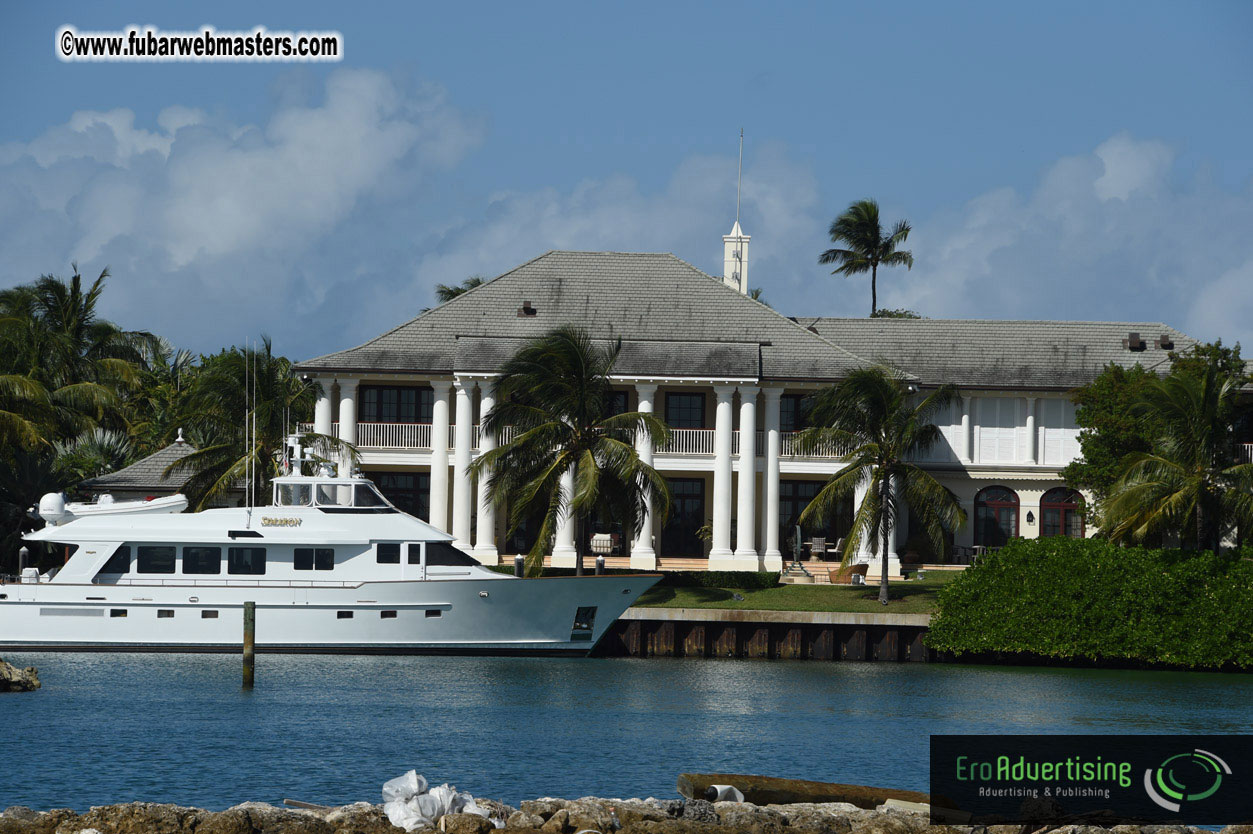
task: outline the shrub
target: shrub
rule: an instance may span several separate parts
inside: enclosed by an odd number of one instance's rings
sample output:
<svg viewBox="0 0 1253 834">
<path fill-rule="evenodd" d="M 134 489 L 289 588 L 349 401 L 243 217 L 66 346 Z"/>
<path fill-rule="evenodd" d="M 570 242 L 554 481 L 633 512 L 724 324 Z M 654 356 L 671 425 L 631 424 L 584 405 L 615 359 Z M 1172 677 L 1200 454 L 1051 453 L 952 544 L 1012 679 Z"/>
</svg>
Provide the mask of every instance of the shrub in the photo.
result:
<svg viewBox="0 0 1253 834">
<path fill-rule="evenodd" d="M 924 641 L 932 648 L 958 655 L 992 653 L 1021 654 L 1066 661 L 1115 662 L 1194 668 L 1247 668 L 1253 665 L 1253 565 L 1247 552 L 1217 556 L 1207 551 L 1158 550 L 1118 546 L 1104 540 L 1059 538 L 1016 540 L 999 552 L 987 556 L 938 593 L 939 610 Z"/>
<path fill-rule="evenodd" d="M 681 587 L 702 587 L 747 590 L 759 590 L 777 586 L 780 572 L 724 571 L 669 571 L 663 573 L 658 586 Z M 575 572 L 573 568 L 555 568 L 545 567 L 542 576 L 574 576 Z M 606 569 L 605 573 L 619 575 L 637 574 L 641 571 L 628 569 Z M 510 574 L 514 573 L 512 565 L 489 566 L 494 571 Z M 594 562 L 585 565 L 585 573 L 590 574 L 594 572 Z"/>
</svg>

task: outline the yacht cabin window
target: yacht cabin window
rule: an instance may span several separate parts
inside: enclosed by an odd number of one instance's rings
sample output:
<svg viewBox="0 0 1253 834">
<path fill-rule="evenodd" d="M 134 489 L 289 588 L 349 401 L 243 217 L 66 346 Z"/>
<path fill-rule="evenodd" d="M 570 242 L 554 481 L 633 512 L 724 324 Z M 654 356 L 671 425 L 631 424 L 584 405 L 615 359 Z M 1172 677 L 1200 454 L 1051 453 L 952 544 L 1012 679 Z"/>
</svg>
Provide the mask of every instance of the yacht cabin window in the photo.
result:
<svg viewBox="0 0 1253 834">
<path fill-rule="evenodd" d="M 419 565 L 421 562 L 421 544 L 415 543 L 411 543 L 407 545 L 407 563 L 411 565 Z"/>
<path fill-rule="evenodd" d="M 185 546 L 183 550 L 183 574 L 192 574 L 216 575 L 221 573 L 221 547 L 193 546 Z"/>
<path fill-rule="evenodd" d="M 296 483 L 294 484 L 277 484 L 276 489 L 276 506 L 308 506 L 312 504 L 312 486 L 308 484 Z"/>
<path fill-rule="evenodd" d="M 137 548 L 138 553 L 137 566 L 138 573 L 166 574 L 175 574 L 176 566 L 176 548 L 172 546 L 141 546 Z"/>
<path fill-rule="evenodd" d="M 459 567 L 476 566 L 480 564 L 477 560 L 461 551 L 449 542 L 427 542 L 425 546 L 426 550 L 426 563 L 427 567 L 438 566 L 455 566 Z"/>
<path fill-rule="evenodd" d="M 353 486 L 348 484 L 323 483 L 317 485 L 317 503 L 321 506 L 335 506 L 348 507 L 352 505 L 352 498 Z"/>
<path fill-rule="evenodd" d="M 400 564 L 400 545 L 397 543 L 379 543 L 376 547 L 376 561 L 380 564 Z"/>
<path fill-rule="evenodd" d="M 386 502 L 372 486 L 363 484 L 358 484 L 355 488 L 355 506 L 362 507 L 382 507 L 387 505 Z"/>
<path fill-rule="evenodd" d="M 294 548 L 293 569 L 300 571 L 314 570 L 325 571 L 333 570 L 334 565 L 334 550 L 330 548 Z"/>
<path fill-rule="evenodd" d="M 262 547 L 230 547 L 228 551 L 228 573 L 238 575 L 264 575 L 266 570 L 266 549 Z"/>
<path fill-rule="evenodd" d="M 131 549 L 129 545 L 121 545 L 117 549 L 99 572 L 109 574 L 125 574 L 130 572 L 131 558 Z"/>
</svg>

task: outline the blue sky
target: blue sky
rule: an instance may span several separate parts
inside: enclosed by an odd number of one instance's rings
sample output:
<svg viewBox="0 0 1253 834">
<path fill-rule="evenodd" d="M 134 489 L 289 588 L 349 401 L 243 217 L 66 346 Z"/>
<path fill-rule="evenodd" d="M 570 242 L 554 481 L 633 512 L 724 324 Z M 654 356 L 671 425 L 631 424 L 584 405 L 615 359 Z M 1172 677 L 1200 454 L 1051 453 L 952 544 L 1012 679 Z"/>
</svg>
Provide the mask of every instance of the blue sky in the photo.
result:
<svg viewBox="0 0 1253 834">
<path fill-rule="evenodd" d="M 1253 5 L 1245 3 L 836 4 L 339 4 L 281 3 L 191 6 L 162 3 L 3 6 L 0 21 L 0 286 L 66 272 L 74 259 L 90 274 L 109 264 L 114 275 L 104 312 L 125 325 L 150 329 L 202 351 L 270 333 L 281 350 L 298 358 L 357 344 L 429 306 L 433 284 L 500 272 L 550 248 L 671 251 L 708 271 L 720 270 L 721 240 L 733 221 L 736 136 L 746 130 L 743 225 L 752 238 L 749 274 L 775 308 L 793 314 L 866 315 L 868 282 L 832 278 L 816 263 L 830 219 L 852 200 L 873 195 L 889 220 L 910 219 L 915 268 L 881 276 L 880 302 L 937 317 L 1162 319 L 1204 339 L 1253 340 L 1253 26 Z M 68 23 L 84 31 L 150 24 L 166 29 L 330 29 L 344 33 L 346 58 L 341 64 L 65 64 L 53 55 L 54 30 Z"/>
</svg>

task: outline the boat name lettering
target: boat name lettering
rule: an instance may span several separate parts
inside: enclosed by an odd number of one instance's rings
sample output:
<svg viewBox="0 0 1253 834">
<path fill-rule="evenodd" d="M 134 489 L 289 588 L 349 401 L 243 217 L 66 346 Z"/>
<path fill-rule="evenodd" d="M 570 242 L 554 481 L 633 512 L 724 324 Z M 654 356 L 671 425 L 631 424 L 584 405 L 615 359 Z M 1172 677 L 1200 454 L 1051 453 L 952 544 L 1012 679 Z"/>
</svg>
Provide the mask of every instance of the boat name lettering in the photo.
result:
<svg viewBox="0 0 1253 834">
<path fill-rule="evenodd" d="M 261 517 L 261 526 L 278 527 L 297 527 L 301 525 L 303 519 L 296 517 Z"/>
</svg>

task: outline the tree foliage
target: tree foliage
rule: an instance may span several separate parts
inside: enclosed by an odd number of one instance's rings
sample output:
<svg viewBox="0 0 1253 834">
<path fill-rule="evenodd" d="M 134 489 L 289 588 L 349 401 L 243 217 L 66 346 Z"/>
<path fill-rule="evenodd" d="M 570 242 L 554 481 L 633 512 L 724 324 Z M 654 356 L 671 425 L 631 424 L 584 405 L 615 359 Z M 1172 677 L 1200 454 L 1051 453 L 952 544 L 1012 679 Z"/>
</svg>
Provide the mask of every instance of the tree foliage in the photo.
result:
<svg viewBox="0 0 1253 834">
<path fill-rule="evenodd" d="M 872 312 L 870 318 L 912 319 L 922 319 L 924 317 L 914 311 L 903 308 L 892 309 L 890 308 L 881 308 Z"/>
<path fill-rule="evenodd" d="M 910 269 L 914 262 L 911 252 L 898 249 L 909 237 L 911 226 L 906 220 L 898 221 L 889 233 L 881 226 L 878 203 L 870 198 L 851 203 L 846 211 L 834 220 L 829 229 L 829 236 L 832 242 L 844 246 L 825 250 L 819 257 L 819 264 L 834 264 L 838 267 L 831 273 L 846 277 L 867 272 L 871 274 L 872 301 L 871 316 L 877 311 L 877 271 L 880 266 L 903 265 Z"/>
</svg>

